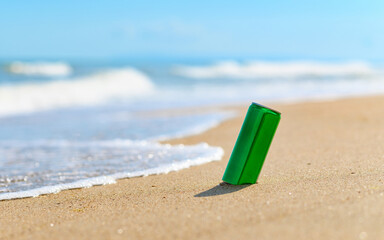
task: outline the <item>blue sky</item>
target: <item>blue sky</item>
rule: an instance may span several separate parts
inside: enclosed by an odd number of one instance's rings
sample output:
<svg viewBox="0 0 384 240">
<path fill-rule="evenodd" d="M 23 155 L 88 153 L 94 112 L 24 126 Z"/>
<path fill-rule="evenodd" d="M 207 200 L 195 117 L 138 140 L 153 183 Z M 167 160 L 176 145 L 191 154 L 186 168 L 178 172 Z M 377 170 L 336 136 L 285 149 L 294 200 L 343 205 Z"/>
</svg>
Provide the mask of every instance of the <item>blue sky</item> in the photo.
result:
<svg viewBox="0 0 384 240">
<path fill-rule="evenodd" d="M 89 0 L 25 1 L 14 0 L 0 2 L 0 58 L 40 57 L 55 58 L 66 57 L 70 58 L 157 57 L 235 57 L 239 58 L 268 57 L 313 58 L 370 59 L 383 59 L 384 47 L 384 1 L 325 0 L 321 1 L 266 1 L 262 0 L 244 1 L 172 1 L 168 0 L 158 1 L 103 1 Z"/>
</svg>

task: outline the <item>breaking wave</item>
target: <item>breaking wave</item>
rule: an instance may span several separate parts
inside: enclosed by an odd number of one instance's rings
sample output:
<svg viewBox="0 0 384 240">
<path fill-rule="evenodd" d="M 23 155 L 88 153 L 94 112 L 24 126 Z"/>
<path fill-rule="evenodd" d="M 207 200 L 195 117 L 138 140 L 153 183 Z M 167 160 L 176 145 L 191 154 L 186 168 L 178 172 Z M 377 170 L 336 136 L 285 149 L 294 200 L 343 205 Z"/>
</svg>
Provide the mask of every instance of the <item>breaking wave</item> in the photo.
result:
<svg viewBox="0 0 384 240">
<path fill-rule="evenodd" d="M 172 69 L 172 73 L 180 76 L 198 79 L 221 78 L 236 78 L 241 79 L 264 78 L 289 78 L 312 77 L 367 77 L 376 75 L 377 71 L 368 64 L 364 62 L 325 63 L 319 62 L 300 61 L 290 62 L 264 62 L 258 61 L 241 64 L 233 61 L 227 61 L 223 62 L 219 62 L 215 64 L 207 66 L 177 66 Z"/>
<path fill-rule="evenodd" d="M 54 82 L 36 83 L 28 83 L 20 85 L 14 85 L 0 86 L 0 116 L 32 112 L 36 111 L 52 109 L 62 107 L 90 105 L 98 104 L 110 100 L 131 98 L 141 96 L 150 93 L 154 87 L 152 82 L 147 76 L 133 68 L 123 68 L 125 69 L 111 70 L 88 76 L 79 78 L 53 81 Z"/>
<path fill-rule="evenodd" d="M 6 67 L 7 71 L 14 74 L 18 74 L 36 76 L 51 76 L 55 77 L 60 76 L 66 76 L 71 74 L 72 70 L 71 66 L 65 63 L 61 62 L 36 62 L 32 63 L 20 62 L 14 62 L 10 64 Z"/>
</svg>

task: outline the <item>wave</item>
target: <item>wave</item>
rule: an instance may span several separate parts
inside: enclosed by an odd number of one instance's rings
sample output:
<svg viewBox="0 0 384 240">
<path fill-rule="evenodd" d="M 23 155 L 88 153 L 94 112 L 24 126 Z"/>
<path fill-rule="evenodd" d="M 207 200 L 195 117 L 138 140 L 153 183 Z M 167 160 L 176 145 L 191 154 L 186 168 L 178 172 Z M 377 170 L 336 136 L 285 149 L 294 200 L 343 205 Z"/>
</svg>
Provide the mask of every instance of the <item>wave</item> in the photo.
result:
<svg viewBox="0 0 384 240">
<path fill-rule="evenodd" d="M 145 141 L 115 140 L 111 141 L 89 142 L 51 141 L 23 142 L 5 142 L 1 144 L 0 151 L 1 155 L 5 160 L 12 161 L 13 165 L 3 169 L 3 174 L 0 170 L 0 200 L 31 197 L 35 197 L 43 194 L 56 193 L 63 190 L 69 189 L 89 187 L 96 185 L 103 185 L 115 183 L 118 179 L 166 173 L 213 161 L 221 160 L 224 152 L 221 147 L 212 147 L 205 143 L 191 146 L 162 144 Z M 29 168 L 33 168 L 33 173 L 29 172 Z"/>
<path fill-rule="evenodd" d="M 122 99 L 137 97 L 150 93 L 154 87 L 152 83 L 148 77 L 142 73 L 132 68 L 123 68 L 125 69 L 111 70 L 80 78 L 54 81 L 36 84 L 29 83 L 29 84 L 6 86 L 0 86 L 0 116 L 10 115 L 52 109 L 60 107 L 78 106 L 87 105 L 92 105 L 115 99 Z"/>
<path fill-rule="evenodd" d="M 14 62 L 6 66 L 6 70 L 11 73 L 16 74 L 28 75 L 37 76 L 55 76 L 53 77 L 62 76 L 66 76 L 71 74 L 72 70 L 71 66 L 65 63 L 61 62 L 35 62 L 31 63 L 21 62 Z"/>
<path fill-rule="evenodd" d="M 232 61 L 227 61 L 223 62 L 219 62 L 215 64 L 207 66 L 177 66 L 172 69 L 172 73 L 180 76 L 198 79 L 221 78 L 236 78 L 241 79 L 264 78 L 289 78 L 312 77 L 358 77 L 375 76 L 378 72 L 367 63 L 363 62 L 326 63 L 318 62 L 301 61 L 289 62 L 263 62 L 259 61 L 242 64 Z"/>
</svg>

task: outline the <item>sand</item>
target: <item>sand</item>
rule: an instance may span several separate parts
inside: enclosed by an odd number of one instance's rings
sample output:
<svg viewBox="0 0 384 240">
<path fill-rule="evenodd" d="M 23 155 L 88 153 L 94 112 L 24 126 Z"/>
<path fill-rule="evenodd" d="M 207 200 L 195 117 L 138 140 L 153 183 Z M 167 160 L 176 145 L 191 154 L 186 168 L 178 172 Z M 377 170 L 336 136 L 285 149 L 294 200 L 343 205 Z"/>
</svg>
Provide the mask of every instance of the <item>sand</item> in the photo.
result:
<svg viewBox="0 0 384 240">
<path fill-rule="evenodd" d="M 226 153 L 223 160 L 167 174 L 122 180 L 116 184 L 68 191 L 32 198 L 0 202 L 0 239 L 384 239 L 384 97 L 369 97 L 316 103 L 304 103 L 272 106 L 282 112 L 282 119 L 257 184 L 245 186 L 220 186 L 221 178 L 243 120 L 247 106 L 238 108 L 240 115 L 200 135 L 169 141 L 173 143 L 193 144 L 205 141 L 214 146 L 222 146 Z"/>
</svg>

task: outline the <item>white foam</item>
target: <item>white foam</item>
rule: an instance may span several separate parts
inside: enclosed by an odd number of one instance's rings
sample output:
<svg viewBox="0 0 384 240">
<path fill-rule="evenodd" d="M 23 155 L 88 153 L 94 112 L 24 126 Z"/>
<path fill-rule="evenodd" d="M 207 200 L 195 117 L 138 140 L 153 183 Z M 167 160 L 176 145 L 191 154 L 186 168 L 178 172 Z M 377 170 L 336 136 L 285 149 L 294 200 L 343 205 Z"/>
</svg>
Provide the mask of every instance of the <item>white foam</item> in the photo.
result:
<svg viewBox="0 0 384 240">
<path fill-rule="evenodd" d="M 199 79 L 220 78 L 237 78 L 241 79 L 260 78 L 293 78 L 310 76 L 319 77 L 346 77 L 350 76 L 354 77 L 373 76 L 377 74 L 376 70 L 372 68 L 369 64 L 362 62 L 323 63 L 321 62 L 299 61 L 291 62 L 261 62 L 261 61 L 242 64 L 232 61 L 226 61 L 207 66 L 178 66 L 172 69 L 172 73 L 186 77 Z"/>
<path fill-rule="evenodd" d="M 83 143 L 77 143 L 62 141 L 36 142 L 32 144 L 27 143 L 30 148 L 37 147 L 40 158 L 45 158 L 51 153 L 48 151 L 45 156 L 42 146 L 51 147 L 67 148 L 72 146 L 81 147 L 94 147 L 100 151 L 104 157 L 106 149 L 113 150 L 114 147 L 118 151 L 122 149 L 129 149 L 133 151 L 143 150 L 148 153 L 149 159 L 155 161 L 152 155 L 158 156 L 159 163 L 152 163 L 151 167 L 143 170 L 141 165 L 138 165 L 138 170 L 130 171 L 124 171 L 124 167 L 127 163 L 122 159 L 106 158 L 97 164 L 110 164 L 110 161 L 116 161 L 120 164 L 112 164 L 117 172 L 113 174 L 100 176 L 78 180 L 72 182 L 34 188 L 27 190 L 12 192 L 0 193 L 0 200 L 5 200 L 18 198 L 35 197 L 44 194 L 56 193 L 68 189 L 83 188 L 98 185 L 103 185 L 115 183 L 117 179 L 129 178 L 143 176 L 168 173 L 172 171 L 176 171 L 193 166 L 215 161 L 221 160 L 224 153 L 222 148 L 218 147 L 211 147 L 204 143 L 192 146 L 177 145 L 173 146 L 166 144 L 165 145 L 143 141 L 117 140 L 116 141 Z M 61 162 L 59 166 L 62 169 L 66 169 L 69 167 L 77 167 L 72 171 L 78 171 L 80 178 L 84 171 L 78 170 L 78 166 L 83 166 L 80 164 L 95 164 L 92 160 L 77 158 L 76 164 L 71 163 L 71 158 L 60 160 L 70 160 Z M 16 144 L 7 142 L 6 145 L 11 146 L 22 147 L 25 143 Z M 142 158 L 138 158 L 138 164 L 149 161 Z M 172 161 L 172 157 L 166 156 L 166 152 L 174 156 Z M 90 170 L 89 166 L 84 166 L 88 173 Z M 49 179 L 54 176 L 49 172 Z M 161 154 L 151 154 L 156 151 Z M 44 168 L 40 174 L 45 174 Z M 27 171 L 22 168 L 18 171 Z M 33 154 L 33 151 L 29 151 L 29 154 Z M 106 168 L 102 165 L 97 167 Z M 27 158 L 22 161 L 28 161 Z"/>
<path fill-rule="evenodd" d="M 7 86 L 0 86 L 0 117 L 2 116 L 57 108 L 81 105 L 94 105 L 108 100 L 121 98 L 125 99 L 144 95 L 150 93 L 154 87 L 152 83 L 148 77 L 142 73 L 132 68 L 123 68 L 125 69 L 111 70 L 85 77 L 74 79 L 64 80 L 35 84 L 30 83 L 21 85 Z"/>
<path fill-rule="evenodd" d="M 71 66 L 65 63 L 61 62 L 33 62 L 29 63 L 25 62 L 13 62 L 6 67 L 6 71 L 7 69 L 9 73 L 26 75 L 39 76 L 66 76 L 72 73 L 72 69 Z"/>
</svg>

